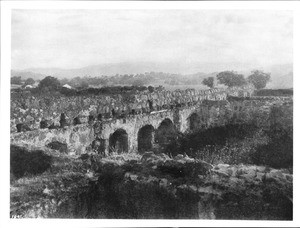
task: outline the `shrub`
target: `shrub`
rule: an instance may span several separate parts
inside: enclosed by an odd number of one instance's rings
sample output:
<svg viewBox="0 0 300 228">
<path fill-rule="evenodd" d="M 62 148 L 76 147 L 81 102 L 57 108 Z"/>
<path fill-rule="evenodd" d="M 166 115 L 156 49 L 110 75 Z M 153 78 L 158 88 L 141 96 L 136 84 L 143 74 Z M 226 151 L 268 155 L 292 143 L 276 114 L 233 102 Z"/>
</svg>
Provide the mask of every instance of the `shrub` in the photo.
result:
<svg viewBox="0 0 300 228">
<path fill-rule="evenodd" d="M 255 125 L 251 124 L 245 124 L 241 125 L 235 124 L 229 124 L 229 125 L 211 128 L 204 131 L 199 131 L 194 133 L 186 134 L 180 134 L 177 140 L 173 141 L 167 145 L 164 152 L 170 156 L 175 156 L 178 154 L 182 154 L 186 153 L 189 157 L 197 157 L 199 152 L 205 148 L 208 149 L 207 145 L 214 146 L 217 148 L 220 146 L 225 146 L 229 139 L 236 139 L 241 140 L 245 138 L 253 135 L 258 129 Z"/>
<path fill-rule="evenodd" d="M 259 146 L 253 154 L 251 154 L 251 159 L 254 164 L 261 165 L 266 165 L 270 166 L 274 168 L 292 168 L 293 166 L 293 139 L 289 133 L 284 131 L 278 132 L 280 131 L 276 131 L 276 133 L 274 132 L 268 132 L 269 137 L 271 138 L 270 142 L 266 145 L 263 145 Z"/>
<path fill-rule="evenodd" d="M 10 157 L 10 170 L 11 172 L 16 178 L 20 178 L 28 174 L 35 175 L 40 174 L 44 172 L 50 168 L 52 163 L 52 157 L 48 155 L 47 155 L 42 151 L 41 150 L 29 151 L 24 148 L 12 145 L 11 144 Z"/>
</svg>

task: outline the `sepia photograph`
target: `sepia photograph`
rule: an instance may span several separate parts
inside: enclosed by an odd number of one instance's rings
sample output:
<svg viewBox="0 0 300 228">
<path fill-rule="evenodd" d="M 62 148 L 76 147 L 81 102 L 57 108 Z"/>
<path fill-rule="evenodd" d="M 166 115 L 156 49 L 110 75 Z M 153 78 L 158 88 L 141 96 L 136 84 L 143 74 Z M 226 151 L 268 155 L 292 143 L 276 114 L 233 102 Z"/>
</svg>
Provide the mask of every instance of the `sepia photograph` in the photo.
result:
<svg viewBox="0 0 300 228">
<path fill-rule="evenodd" d="M 9 168 L 9 220 L 38 219 L 82 219 L 91 221 L 99 219 L 155 220 L 193 220 L 293 221 L 298 213 L 294 211 L 293 180 L 294 168 L 293 139 L 294 9 L 231 8 L 179 7 L 127 7 L 83 7 L 58 7 L 12 7 L 10 11 L 10 55 L 1 56 L 10 59 L 9 74 L 1 74 L 1 82 L 6 77 L 9 106 L 5 108 L 9 116 L 8 156 Z"/>
</svg>

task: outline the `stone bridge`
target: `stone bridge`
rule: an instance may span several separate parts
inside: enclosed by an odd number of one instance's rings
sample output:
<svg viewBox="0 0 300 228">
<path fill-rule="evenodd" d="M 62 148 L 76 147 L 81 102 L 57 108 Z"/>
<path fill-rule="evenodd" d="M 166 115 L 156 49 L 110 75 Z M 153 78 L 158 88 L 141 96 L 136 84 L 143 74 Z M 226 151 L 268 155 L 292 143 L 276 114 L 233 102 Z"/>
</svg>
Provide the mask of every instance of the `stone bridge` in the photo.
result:
<svg viewBox="0 0 300 228">
<path fill-rule="evenodd" d="M 226 99 L 205 99 L 191 105 L 180 107 L 176 107 L 131 115 L 127 115 L 119 118 L 90 118 L 87 123 L 83 123 L 51 129 L 38 129 L 25 132 L 11 133 L 11 144 L 32 146 L 37 147 L 42 147 L 53 141 L 57 141 L 68 145 L 68 150 L 70 154 L 81 154 L 92 150 L 102 154 L 107 154 L 113 152 L 121 153 L 122 152 L 141 152 L 163 147 L 174 140 L 178 137 L 178 132 L 185 133 L 216 126 L 224 125 L 230 122 L 240 123 L 241 122 L 256 121 L 257 124 L 265 125 L 269 123 L 269 115 L 271 107 L 275 104 L 292 104 L 291 98 L 283 99 L 271 98 L 252 98 L 243 96 L 241 97 L 226 97 Z"/>
<path fill-rule="evenodd" d="M 88 147 L 95 149 L 100 153 L 118 152 L 141 151 L 151 150 L 156 146 L 163 146 L 173 140 L 177 132 L 186 132 L 195 129 L 194 125 L 198 125 L 197 120 L 191 115 L 197 111 L 204 110 L 204 106 L 193 106 L 186 108 L 176 108 L 172 110 L 166 110 L 154 111 L 150 113 L 144 113 L 128 116 L 125 118 L 98 120 L 83 124 L 55 129 L 39 129 L 31 131 L 15 133 L 11 133 L 11 143 L 27 145 L 44 146 L 53 141 L 57 141 L 67 143 L 70 150 L 78 154 L 84 153 Z"/>
<path fill-rule="evenodd" d="M 205 100 L 226 100 L 228 96 L 240 96 L 244 97 L 251 96 L 254 88 L 248 87 L 244 88 L 236 87 L 232 88 L 218 88 L 207 90 L 198 90 L 190 89 L 184 90 L 149 92 L 143 92 L 134 94 L 112 95 L 113 96 L 99 95 L 67 96 L 56 94 L 43 94 L 35 95 L 28 93 L 11 93 L 11 132 L 18 132 L 31 130 L 35 130 L 41 128 L 48 128 L 52 129 L 67 126 L 87 123 L 96 119 L 100 120 L 107 119 L 128 117 L 144 113 L 148 114 L 153 111 L 168 110 L 180 107 L 190 107 L 198 104 Z"/>
<path fill-rule="evenodd" d="M 109 119 L 101 121 L 97 120 L 87 123 L 55 129 L 39 129 L 32 131 L 16 133 L 11 133 L 11 144 L 32 146 L 37 147 L 42 147 L 53 141 L 59 141 L 68 145 L 68 150 L 70 154 L 81 154 L 93 150 L 98 153 L 107 154 L 111 152 L 143 152 L 149 150 L 154 150 L 158 147 L 162 147 L 176 139 L 178 132 L 190 132 L 211 127 L 224 125 L 230 122 L 243 123 L 250 121 L 255 121 L 259 125 L 268 125 L 271 107 L 275 105 L 286 105 L 285 111 L 292 108 L 292 101 L 290 98 L 286 99 L 258 99 L 252 98 L 250 99 L 214 101 L 203 101 L 195 106 L 156 111 L 148 114 L 144 113 L 123 118 L 115 119 Z"/>
</svg>

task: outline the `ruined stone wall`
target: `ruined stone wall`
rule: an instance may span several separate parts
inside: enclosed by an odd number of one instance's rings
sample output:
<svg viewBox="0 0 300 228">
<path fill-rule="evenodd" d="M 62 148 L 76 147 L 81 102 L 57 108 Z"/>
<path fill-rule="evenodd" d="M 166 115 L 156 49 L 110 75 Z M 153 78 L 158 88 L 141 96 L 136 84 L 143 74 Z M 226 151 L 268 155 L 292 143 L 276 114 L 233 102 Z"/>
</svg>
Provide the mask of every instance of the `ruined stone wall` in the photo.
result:
<svg viewBox="0 0 300 228">
<path fill-rule="evenodd" d="M 39 129 L 37 130 L 18 133 L 13 133 L 11 136 L 11 144 L 24 146 L 27 147 L 43 147 L 47 145 L 52 142 L 56 141 L 67 144 L 67 150 L 69 154 L 80 154 L 85 153 L 87 149 L 92 143 L 95 137 L 93 125 L 84 124 L 76 126 L 71 126 L 66 128 L 54 129 Z"/>
<path fill-rule="evenodd" d="M 136 152 L 138 145 L 138 133 L 141 128 L 147 125 L 151 125 L 156 131 L 164 119 L 169 119 L 175 126 L 179 132 L 190 132 L 191 128 L 192 114 L 197 116 L 192 120 L 196 122 L 196 128 L 192 130 L 204 129 L 216 126 L 221 126 L 230 123 L 252 123 L 264 128 L 269 128 L 271 124 L 283 124 L 287 126 L 292 126 L 293 122 L 292 116 L 293 108 L 293 103 L 292 98 L 263 98 L 258 97 L 250 99 L 217 101 L 206 100 L 194 106 L 177 108 L 173 110 L 164 110 L 150 113 L 152 114 L 143 113 L 126 117 L 121 119 L 114 119 L 99 121 L 93 123 L 50 130 L 48 129 L 43 129 L 21 133 L 15 133 L 11 135 L 11 144 L 25 144 L 37 146 L 44 146 L 52 141 L 57 141 L 67 143 L 71 152 L 75 152 L 78 154 L 84 153 L 87 149 L 91 147 L 95 139 L 100 140 L 103 145 L 103 152 L 108 153 L 109 149 L 109 140 L 112 134 L 119 129 L 124 130 L 128 136 L 128 148 L 130 152 Z M 271 111 L 278 107 L 281 110 L 273 115 Z"/>
<path fill-rule="evenodd" d="M 175 112 L 171 110 L 166 110 L 164 111 L 159 111 L 154 113 L 148 114 L 144 113 L 126 118 L 122 119 L 116 119 L 103 121 L 98 128 L 95 128 L 95 133 L 96 137 L 105 140 L 105 150 L 108 151 L 109 141 L 110 136 L 117 130 L 121 129 L 125 130 L 128 135 L 128 144 L 131 151 L 136 151 L 137 147 L 138 131 L 144 126 L 148 125 L 152 125 L 156 130 L 164 119 L 170 119 L 174 124 L 174 116 Z"/>
<path fill-rule="evenodd" d="M 60 127 L 61 114 L 63 113 L 65 116 L 66 125 L 73 125 L 74 118 L 78 117 L 80 123 L 87 123 L 90 115 L 96 118 L 100 114 L 105 118 L 114 117 L 112 113 L 114 112 L 115 116 L 148 113 L 165 109 L 171 109 L 175 107 L 183 107 L 192 106 L 204 100 L 225 100 L 229 96 L 240 96 L 244 97 L 249 96 L 253 93 L 253 87 L 247 87 L 239 88 L 236 87 L 225 89 L 196 90 L 192 89 L 171 91 L 147 92 L 142 92 L 130 97 L 118 95 L 112 96 L 97 95 L 67 96 L 54 95 L 48 96 L 35 96 L 28 93 L 12 93 L 11 98 L 11 132 L 17 132 L 16 124 L 22 124 L 26 125 L 28 130 L 39 129 L 41 121 L 45 122 L 46 126 Z"/>
</svg>

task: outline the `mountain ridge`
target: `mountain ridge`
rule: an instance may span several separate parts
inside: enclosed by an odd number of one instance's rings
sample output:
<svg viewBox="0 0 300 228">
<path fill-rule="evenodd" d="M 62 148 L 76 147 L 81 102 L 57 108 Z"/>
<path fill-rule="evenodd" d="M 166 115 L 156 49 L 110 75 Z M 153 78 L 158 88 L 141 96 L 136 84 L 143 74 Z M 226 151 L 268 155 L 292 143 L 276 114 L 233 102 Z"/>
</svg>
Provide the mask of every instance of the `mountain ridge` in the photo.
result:
<svg viewBox="0 0 300 228">
<path fill-rule="evenodd" d="M 78 76 L 81 77 L 87 76 L 96 77 L 120 75 L 128 74 L 129 75 L 143 74 L 146 72 L 161 72 L 180 75 L 187 78 L 204 78 L 210 76 L 215 76 L 218 72 L 228 70 L 233 70 L 243 74 L 247 77 L 255 69 L 263 70 L 265 72 L 271 73 L 271 81 L 267 86 L 271 88 L 289 88 L 293 87 L 293 64 L 280 64 L 263 67 L 260 66 L 256 67 L 239 63 L 222 64 L 210 63 L 183 63 L 179 64 L 171 63 L 141 62 L 131 63 L 123 62 L 121 63 L 101 64 L 88 66 L 80 68 L 74 69 L 50 68 L 30 68 L 23 70 L 11 70 L 11 76 L 20 76 L 25 79 L 30 77 L 36 80 L 40 80 L 49 75 L 61 79 L 65 78 L 70 79 Z"/>
</svg>

